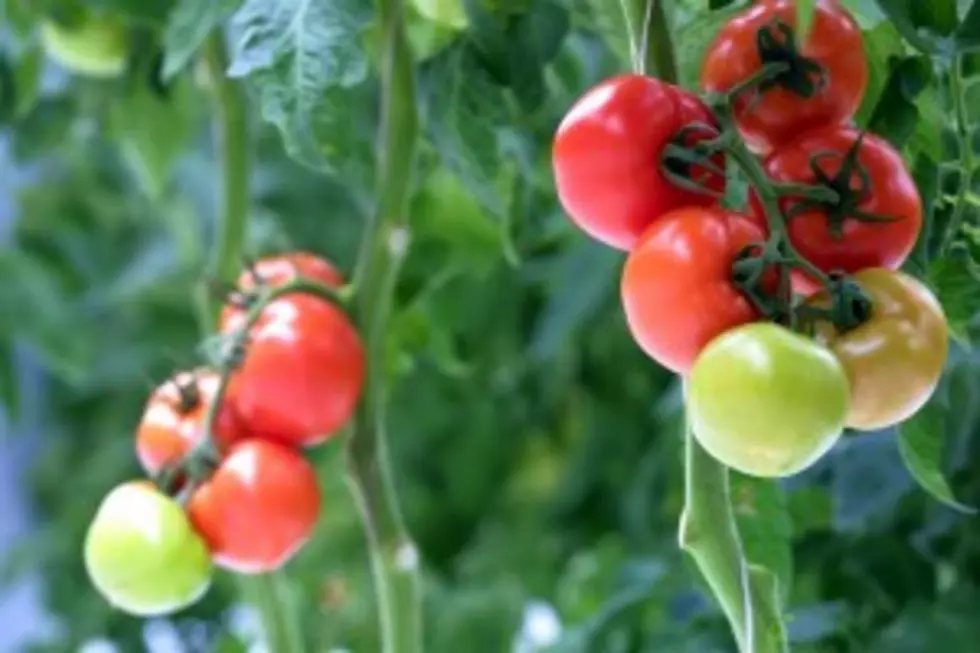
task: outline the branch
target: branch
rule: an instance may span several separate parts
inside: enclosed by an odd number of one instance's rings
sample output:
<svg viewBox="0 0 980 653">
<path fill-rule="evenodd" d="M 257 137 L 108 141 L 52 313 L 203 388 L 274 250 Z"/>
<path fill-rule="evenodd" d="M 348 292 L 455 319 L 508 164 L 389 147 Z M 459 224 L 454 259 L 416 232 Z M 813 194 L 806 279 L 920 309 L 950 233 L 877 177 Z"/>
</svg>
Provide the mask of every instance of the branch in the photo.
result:
<svg viewBox="0 0 980 653">
<path fill-rule="evenodd" d="M 387 404 L 385 338 L 399 269 L 409 246 L 409 233 L 405 224 L 411 192 L 419 129 L 413 60 L 405 34 L 403 0 L 380 0 L 380 12 L 384 39 L 381 76 L 381 119 L 378 148 L 378 201 L 376 213 L 368 223 L 355 277 L 356 298 L 355 315 L 366 341 L 368 365 L 364 394 L 358 412 L 356 429 L 348 445 L 349 482 L 362 517 L 369 546 L 380 616 L 383 653 L 415 653 L 422 650 L 421 597 L 418 552 L 406 528 L 399 507 L 388 460 L 386 425 Z"/>
</svg>

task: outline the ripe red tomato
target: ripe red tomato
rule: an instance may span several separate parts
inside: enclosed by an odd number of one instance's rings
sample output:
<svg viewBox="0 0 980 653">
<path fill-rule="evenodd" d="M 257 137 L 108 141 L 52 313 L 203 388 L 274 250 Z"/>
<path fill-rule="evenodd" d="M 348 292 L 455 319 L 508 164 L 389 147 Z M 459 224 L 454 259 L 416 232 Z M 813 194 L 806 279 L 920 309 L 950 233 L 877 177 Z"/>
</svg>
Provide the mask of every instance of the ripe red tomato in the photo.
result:
<svg viewBox="0 0 980 653">
<path fill-rule="evenodd" d="M 359 335 L 343 311 L 332 304 L 311 295 L 296 293 L 276 299 L 268 305 L 250 330 L 246 353 L 241 365 L 232 375 L 228 390 L 234 395 L 237 415 L 250 432 L 292 446 L 308 446 L 321 443 L 336 433 L 352 417 L 359 399 L 365 375 L 365 353 Z M 241 326 L 244 316 L 241 312 L 229 314 L 222 324 L 222 331 L 228 333 Z"/>
<path fill-rule="evenodd" d="M 271 286 L 280 285 L 300 276 L 331 286 L 340 286 L 344 285 L 344 279 L 340 272 L 327 260 L 315 254 L 301 251 L 295 251 L 257 260 L 250 270 L 243 271 L 238 280 L 238 287 L 242 290 L 249 290 L 255 287 L 255 280 L 253 272 L 257 274 L 261 281 Z"/>
<path fill-rule="evenodd" d="M 845 121 L 852 117 L 860 105 L 867 84 L 868 70 L 859 26 L 851 15 L 835 0 L 818 0 L 807 41 L 797 51 L 796 65 L 760 93 L 744 92 L 737 100 L 734 107 L 739 128 L 748 145 L 758 153 L 765 154 L 805 130 Z M 722 28 L 707 51 L 701 74 L 702 87 L 711 92 L 726 92 L 759 71 L 764 62 L 787 62 L 787 32 L 795 28 L 796 2 L 792 0 L 763 0 L 752 5 Z M 820 68 L 825 79 L 808 98 L 796 91 L 817 83 Z M 760 41 L 767 41 L 767 35 L 773 37 L 768 40 L 765 59 Z"/>
<path fill-rule="evenodd" d="M 281 445 L 263 440 L 248 440 L 234 446 L 210 479 L 194 492 L 188 504 L 188 514 L 197 531 L 207 543 L 216 564 L 239 573 L 261 573 L 278 569 L 296 553 L 311 536 L 319 516 L 321 500 L 315 472 L 308 462 L 297 452 Z"/>
<path fill-rule="evenodd" d="M 136 433 L 136 449 L 138 459 L 147 473 L 156 474 L 166 464 L 176 462 L 200 441 L 209 408 L 217 391 L 220 379 L 215 370 L 203 369 L 179 373 L 155 390 L 146 405 Z M 234 403 L 230 392 L 226 392 L 224 401 L 217 416 L 214 437 L 219 450 L 223 450 L 244 436 L 243 428 L 236 418 L 233 408 Z"/>
<path fill-rule="evenodd" d="M 708 206 L 717 200 L 712 196 L 683 189 L 668 179 L 660 166 L 664 149 L 683 127 L 692 123 L 716 124 L 710 110 L 692 94 L 656 79 L 636 74 L 627 74 L 606 80 L 586 93 L 569 111 L 558 128 L 553 146 L 553 165 L 559 199 L 573 221 L 594 238 L 616 248 L 629 250 L 647 226 L 665 212 L 685 205 Z M 725 184 L 721 175 L 707 175 L 708 187 L 720 192 Z M 694 165 L 691 175 L 699 179 L 709 173 Z M 691 136 L 690 143 L 702 138 L 699 134 Z"/>
<path fill-rule="evenodd" d="M 264 285 L 274 287 L 287 283 L 297 277 L 303 277 L 327 286 L 340 287 L 345 283 L 344 277 L 329 261 L 315 254 L 301 251 L 296 251 L 268 257 L 256 261 L 251 268 L 242 272 L 237 279 L 237 289 L 243 292 L 253 291 L 256 286 L 256 274 Z M 227 304 L 222 311 L 222 321 L 229 321 L 234 313 L 241 312 L 241 308 Z"/>
<path fill-rule="evenodd" d="M 899 153 L 882 139 L 870 134 L 865 135 L 857 154 L 857 161 L 866 173 L 867 186 L 858 172 L 833 184 L 818 180 L 813 164 L 828 178 L 836 177 L 843 161 L 859 137 L 859 131 L 843 126 L 830 126 L 807 134 L 775 152 L 764 165 L 773 181 L 825 185 L 835 188 L 845 200 L 837 206 L 817 205 L 789 219 L 789 237 L 799 253 L 825 272 L 839 270 L 850 274 L 873 266 L 896 270 L 906 261 L 918 238 L 922 227 L 922 202 L 916 186 Z M 806 295 L 816 289 L 816 283 L 803 275 L 794 275 L 794 289 Z M 889 222 L 858 220 L 856 212 L 891 217 Z M 780 202 L 783 212 L 792 211 L 799 198 L 787 197 Z M 764 215 L 757 198 L 753 198 L 753 215 L 764 225 Z"/>
<path fill-rule="evenodd" d="M 689 371 L 701 350 L 720 333 L 760 317 L 756 307 L 736 287 L 732 280 L 732 264 L 745 247 L 763 240 L 763 231 L 743 216 L 715 208 L 688 207 L 665 214 L 646 231 L 627 259 L 621 283 L 621 295 L 629 328 L 635 340 L 648 355 L 667 368 L 682 374 Z"/>
</svg>

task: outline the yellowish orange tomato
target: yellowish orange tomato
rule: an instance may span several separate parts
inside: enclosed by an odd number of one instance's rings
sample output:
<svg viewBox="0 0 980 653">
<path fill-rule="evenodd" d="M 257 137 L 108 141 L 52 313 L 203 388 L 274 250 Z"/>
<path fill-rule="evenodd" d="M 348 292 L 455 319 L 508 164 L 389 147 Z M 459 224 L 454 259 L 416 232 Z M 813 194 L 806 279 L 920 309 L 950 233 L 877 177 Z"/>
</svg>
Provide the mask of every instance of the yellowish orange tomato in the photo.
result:
<svg viewBox="0 0 980 653">
<path fill-rule="evenodd" d="M 930 399 L 938 384 L 948 355 L 948 335 L 947 322 L 939 302 L 925 285 L 907 274 L 882 268 L 871 268 L 856 273 L 853 278 L 871 299 L 873 305 L 871 318 L 855 329 L 840 334 L 830 323 L 817 323 L 817 335 L 837 356 L 847 373 L 852 393 L 851 406 L 847 421 L 849 427 L 861 430 L 881 429 L 901 423 L 916 413 Z M 814 305 L 826 305 L 828 297 L 822 292 L 807 301 Z"/>
</svg>

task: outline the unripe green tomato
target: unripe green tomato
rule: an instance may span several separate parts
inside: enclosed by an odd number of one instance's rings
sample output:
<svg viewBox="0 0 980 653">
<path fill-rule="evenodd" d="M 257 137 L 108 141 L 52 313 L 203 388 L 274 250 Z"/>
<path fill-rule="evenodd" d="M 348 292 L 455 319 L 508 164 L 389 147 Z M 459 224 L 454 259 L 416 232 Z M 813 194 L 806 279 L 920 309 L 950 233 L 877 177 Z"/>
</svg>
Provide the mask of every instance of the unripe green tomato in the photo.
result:
<svg viewBox="0 0 980 653">
<path fill-rule="evenodd" d="M 844 367 L 829 350 L 810 339 L 771 323 L 753 323 L 730 330 L 713 340 L 698 357 L 689 377 L 687 406 L 693 432 L 699 443 L 720 462 L 743 473 L 759 477 L 784 477 L 798 473 L 813 464 L 833 446 L 842 434 L 849 409 L 850 391 Z"/>
<path fill-rule="evenodd" d="M 127 30 L 122 22 L 114 18 L 87 13 L 78 24 L 67 27 L 47 19 L 42 23 L 40 32 L 42 43 L 47 54 L 65 68 L 76 73 L 97 77 L 112 77 L 122 74 L 126 67 L 129 47 Z"/>
<path fill-rule="evenodd" d="M 138 616 L 157 616 L 171 613 L 195 603 L 208 588 L 212 574 L 212 562 L 205 544 L 193 529 L 183 509 L 177 502 L 158 491 L 151 483 L 139 481 L 122 484 L 109 493 L 103 501 L 88 531 L 84 546 L 85 565 L 93 585 L 111 604 L 128 613 Z"/>
<path fill-rule="evenodd" d="M 413 5 L 419 14 L 432 21 L 460 30 L 466 28 L 468 24 L 468 19 L 466 14 L 463 0 L 412 0 Z"/>
</svg>

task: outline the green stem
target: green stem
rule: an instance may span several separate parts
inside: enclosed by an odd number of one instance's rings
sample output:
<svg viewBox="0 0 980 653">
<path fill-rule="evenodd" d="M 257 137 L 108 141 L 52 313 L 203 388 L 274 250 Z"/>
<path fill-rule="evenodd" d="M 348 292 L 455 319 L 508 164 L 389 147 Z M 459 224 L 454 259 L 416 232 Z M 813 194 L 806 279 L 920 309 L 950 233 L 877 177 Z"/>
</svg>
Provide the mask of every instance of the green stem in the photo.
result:
<svg viewBox="0 0 980 653">
<path fill-rule="evenodd" d="M 682 548 L 693 558 L 725 613 L 741 653 L 785 653 L 788 649 L 774 579 L 768 571 L 750 566 L 745 559 L 730 496 L 729 470 L 709 455 L 698 443 L 688 427 L 686 435 L 685 469 L 686 473 L 685 505 L 680 522 L 679 541 Z"/>
<path fill-rule="evenodd" d="M 401 515 L 388 458 L 386 423 L 387 396 L 386 335 L 398 273 L 410 241 L 406 220 L 412 187 L 419 130 L 413 61 L 405 33 L 403 0 L 381 0 L 379 8 L 384 39 L 381 75 L 382 92 L 378 150 L 378 201 L 375 215 L 368 224 L 356 275 L 357 301 L 354 312 L 366 342 L 368 368 L 364 392 L 348 450 L 349 482 L 361 515 L 369 548 L 380 620 L 383 653 L 415 653 L 422 650 L 421 589 L 419 555 Z"/>
<path fill-rule="evenodd" d="M 249 132 L 244 93 L 239 83 L 226 77 L 228 59 L 221 32 L 215 30 L 204 46 L 204 60 L 213 90 L 216 111 L 215 128 L 216 150 L 219 154 L 222 173 L 217 240 L 209 267 L 209 278 L 223 282 L 233 283 L 239 270 L 248 228 L 250 184 Z M 220 305 L 212 299 L 210 292 L 204 289 L 201 296 L 202 315 L 207 316 L 205 331 L 210 332 L 217 319 Z"/>
<path fill-rule="evenodd" d="M 751 153 L 740 138 L 734 136 L 729 141 L 726 151 L 727 156 L 740 168 L 750 185 L 754 188 L 763 208 L 769 229 L 771 241 L 779 243 L 783 253 L 792 265 L 801 269 L 827 289 L 831 286 L 830 279 L 825 273 L 799 253 L 792 244 L 789 238 L 787 221 L 779 206 L 779 194 L 757 158 Z M 724 112 L 719 112 L 719 118 L 724 120 Z M 733 128 L 725 133 L 737 134 Z"/>
<path fill-rule="evenodd" d="M 961 159 L 961 169 L 965 178 L 960 180 L 960 184 L 950 220 L 943 235 L 941 253 L 947 252 L 953 243 L 961 228 L 966 212 L 971 184 L 971 178 L 974 167 L 974 156 L 970 136 L 968 116 L 962 87 L 961 58 L 957 56 L 953 61 L 948 74 L 949 91 L 952 97 L 956 119 L 956 130 Z"/>
<path fill-rule="evenodd" d="M 634 71 L 643 74 L 653 74 L 665 81 L 676 83 L 678 78 L 678 70 L 674 54 L 672 39 L 663 0 L 620 0 L 621 7 L 629 32 L 629 38 L 631 49 L 632 64 Z"/>
<path fill-rule="evenodd" d="M 305 653 L 303 638 L 298 619 L 295 618 L 298 608 L 290 595 L 290 587 L 288 581 L 280 571 L 256 576 L 238 576 L 238 583 L 241 592 L 249 603 L 258 611 L 262 623 L 264 638 L 269 650 L 278 653 Z"/>
</svg>

